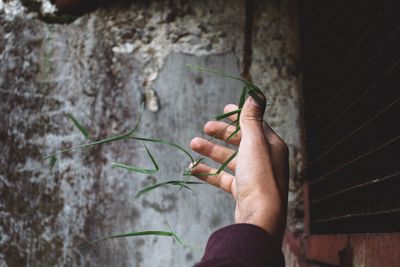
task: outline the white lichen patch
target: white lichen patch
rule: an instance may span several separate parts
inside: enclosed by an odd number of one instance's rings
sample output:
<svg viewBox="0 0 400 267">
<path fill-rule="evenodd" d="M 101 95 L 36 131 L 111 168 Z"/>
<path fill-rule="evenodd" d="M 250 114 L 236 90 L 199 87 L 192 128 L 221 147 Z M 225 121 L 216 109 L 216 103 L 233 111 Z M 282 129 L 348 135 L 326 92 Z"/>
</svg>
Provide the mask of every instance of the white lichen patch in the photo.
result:
<svg viewBox="0 0 400 267">
<path fill-rule="evenodd" d="M 42 14 L 53 14 L 57 12 L 57 7 L 48 0 L 37 0 L 41 2 L 41 10 Z"/>
<path fill-rule="evenodd" d="M 30 18 L 36 14 L 33 14 L 32 10 L 28 10 L 21 2 L 20 0 L 9 0 L 11 1 L 0 0 L 0 14 L 4 13 L 3 17 L 7 20 L 10 21 L 14 20 L 17 17 L 23 17 Z M 56 5 L 52 4 L 50 0 L 31 0 L 38 3 L 42 6 L 41 7 L 39 13 L 43 15 L 51 15 L 55 14 L 57 11 Z"/>
<path fill-rule="evenodd" d="M 159 109 L 158 103 L 158 99 L 156 94 L 154 90 L 150 89 L 146 89 L 145 91 L 146 107 L 149 110 L 153 112 L 157 112 Z"/>
<path fill-rule="evenodd" d="M 14 19 L 14 18 L 18 16 L 22 16 L 25 13 L 26 9 L 20 2 L 19 0 L 14 0 L 8 1 L 0 0 L 0 14 L 3 13 L 4 13 L 3 17 L 7 20 L 10 21 Z"/>
<path fill-rule="evenodd" d="M 115 46 L 112 49 L 114 53 L 119 54 L 127 54 L 132 53 L 134 49 L 134 45 L 130 43 L 126 43 Z"/>
</svg>

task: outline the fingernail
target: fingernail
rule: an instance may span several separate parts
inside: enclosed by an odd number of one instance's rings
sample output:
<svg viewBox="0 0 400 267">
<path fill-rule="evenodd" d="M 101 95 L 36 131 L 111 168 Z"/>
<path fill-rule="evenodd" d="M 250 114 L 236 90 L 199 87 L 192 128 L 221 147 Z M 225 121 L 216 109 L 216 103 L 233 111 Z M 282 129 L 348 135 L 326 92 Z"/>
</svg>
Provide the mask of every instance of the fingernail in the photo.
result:
<svg viewBox="0 0 400 267">
<path fill-rule="evenodd" d="M 250 95 L 249 104 L 254 106 L 256 107 L 259 107 L 259 105 L 256 100 L 252 97 Z"/>
</svg>

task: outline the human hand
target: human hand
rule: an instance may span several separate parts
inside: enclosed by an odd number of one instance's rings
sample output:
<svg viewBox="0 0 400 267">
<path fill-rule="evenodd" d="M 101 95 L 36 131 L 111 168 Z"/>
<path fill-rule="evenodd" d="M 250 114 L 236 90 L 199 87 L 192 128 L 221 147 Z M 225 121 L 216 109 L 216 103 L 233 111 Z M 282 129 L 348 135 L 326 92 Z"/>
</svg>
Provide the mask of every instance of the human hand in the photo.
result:
<svg viewBox="0 0 400 267">
<path fill-rule="evenodd" d="M 281 242 L 286 223 L 288 187 L 288 149 L 285 143 L 271 128 L 263 119 L 265 107 L 261 107 L 249 96 L 242 109 L 240 119 L 241 131 L 227 143 L 239 146 L 238 153 L 235 159 L 228 164 L 228 168 L 235 172 L 235 176 L 223 171 L 217 175 L 203 176 L 199 173 L 214 173 L 218 170 L 201 163 L 192 170 L 192 174 L 210 184 L 218 187 L 232 195 L 236 202 L 235 217 L 235 223 L 247 223 L 256 225 L 264 229 L 279 242 Z M 216 144 L 202 138 L 196 137 L 191 142 L 191 149 L 219 163 L 225 162 L 235 151 L 227 147 Z M 226 140 L 237 127 L 224 122 L 210 121 L 204 125 L 204 132 L 221 140 Z M 224 109 L 224 113 L 238 109 L 237 105 L 229 104 Z M 228 118 L 233 121 L 237 119 L 237 114 Z"/>
</svg>

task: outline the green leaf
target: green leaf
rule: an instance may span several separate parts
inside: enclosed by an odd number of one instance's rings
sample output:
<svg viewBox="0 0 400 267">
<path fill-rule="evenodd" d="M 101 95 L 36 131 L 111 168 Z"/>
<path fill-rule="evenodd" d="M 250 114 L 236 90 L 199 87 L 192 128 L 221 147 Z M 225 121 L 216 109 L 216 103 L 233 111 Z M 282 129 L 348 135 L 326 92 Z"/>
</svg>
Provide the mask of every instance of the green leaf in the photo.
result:
<svg viewBox="0 0 400 267">
<path fill-rule="evenodd" d="M 185 149 L 179 145 L 165 140 L 149 138 L 139 137 L 130 137 L 130 139 L 137 140 L 145 141 L 147 142 L 151 142 L 159 144 L 165 144 L 171 146 L 180 150 L 186 154 L 190 159 L 190 160 L 193 164 L 195 162 L 194 159 L 190 153 Z"/>
<path fill-rule="evenodd" d="M 237 151 L 233 153 L 220 167 L 214 175 L 217 175 L 221 173 L 226 167 L 236 156 L 238 152 Z"/>
<path fill-rule="evenodd" d="M 192 190 L 191 188 L 186 185 L 190 184 L 188 185 L 199 184 L 205 184 L 201 182 L 189 181 L 171 180 L 173 181 L 169 181 L 156 184 L 149 186 L 139 191 L 134 197 L 134 198 L 138 198 L 151 191 L 159 187 L 167 185 L 182 186 L 187 189 Z"/>
<path fill-rule="evenodd" d="M 84 136 L 87 139 L 89 139 L 89 133 L 87 129 L 83 127 L 71 113 L 66 113 L 66 115 L 80 131 Z"/>
<path fill-rule="evenodd" d="M 97 141 L 68 148 L 55 153 L 45 157 L 44 160 L 50 159 L 51 158 L 65 153 L 73 150 L 87 148 L 97 145 L 105 144 L 108 143 L 116 141 L 128 139 L 137 129 L 141 120 L 142 115 L 144 108 L 143 103 L 140 110 L 139 116 L 135 124 L 134 128 L 123 134 L 106 138 L 101 140 Z"/>
<path fill-rule="evenodd" d="M 235 110 L 230 112 L 224 113 L 215 117 L 216 120 L 220 120 L 230 117 L 232 115 L 233 115 L 237 114 L 241 112 L 241 109 L 237 109 Z"/>
<path fill-rule="evenodd" d="M 114 167 L 122 168 L 132 172 L 136 172 L 146 174 L 153 174 L 158 172 L 159 171 L 159 167 L 156 162 L 154 158 L 148 149 L 146 145 L 144 145 L 148 155 L 150 158 L 154 166 L 154 169 L 150 169 L 142 168 L 124 164 L 116 163 L 114 163 L 110 164 Z"/>
</svg>

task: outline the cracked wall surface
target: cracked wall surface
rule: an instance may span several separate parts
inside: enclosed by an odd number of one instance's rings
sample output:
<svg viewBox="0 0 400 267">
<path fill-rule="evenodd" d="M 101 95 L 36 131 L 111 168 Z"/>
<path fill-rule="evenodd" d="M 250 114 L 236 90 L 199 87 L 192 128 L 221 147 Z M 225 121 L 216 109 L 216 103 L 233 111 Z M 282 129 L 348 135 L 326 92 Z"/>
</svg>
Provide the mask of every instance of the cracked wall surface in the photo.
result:
<svg viewBox="0 0 400 267">
<path fill-rule="evenodd" d="M 300 123 L 299 76 L 296 71 L 297 51 L 297 32 L 292 1 L 257 1 L 250 7 L 253 14 L 251 24 L 245 1 L 137 1 L 112 5 L 84 15 L 69 24 L 48 24 L 18 2 L 0 0 L 0 254 L 0 266 L 190 266 L 200 259 L 208 237 L 214 230 L 233 222 L 233 202 L 227 194 L 205 185 L 198 186 L 195 193 L 170 187 L 161 188 L 133 202 L 130 197 L 146 185 L 176 177 L 188 164 L 185 155 L 163 145 L 148 145 L 161 167 L 160 173 L 152 176 L 129 173 L 111 167 L 111 161 L 143 166 L 151 166 L 141 142 L 122 142 L 66 154 L 58 160 L 52 171 L 42 157 L 57 149 L 85 142 L 80 132 L 76 130 L 64 114 L 69 111 L 89 130 L 94 140 L 126 131 L 135 123 L 142 101 L 147 105 L 139 131 L 140 135 L 170 140 L 187 147 L 190 139 L 201 134 L 203 124 L 221 111 L 224 105 L 238 100 L 241 84 L 190 70 L 184 66 L 189 63 L 220 69 L 235 74 L 246 72 L 269 97 L 270 106 L 265 117 L 287 142 L 291 150 L 291 185 L 289 222 L 288 227 L 292 232 L 301 233 L 301 204 L 299 198 L 300 183 L 298 177 L 303 165 Z M 197 253 L 181 247 L 168 238 L 154 237 L 131 238 L 105 241 L 84 249 L 75 248 L 83 242 L 117 232 L 149 230 L 168 230 L 169 226 L 188 243 L 200 249 Z M 251 46 L 246 45 L 245 37 L 251 25 Z"/>
</svg>

